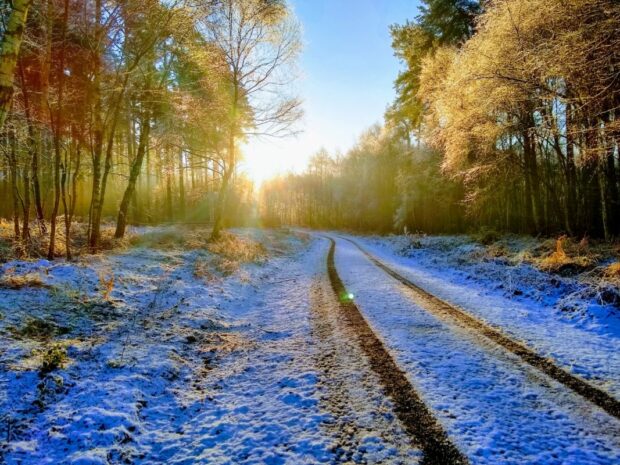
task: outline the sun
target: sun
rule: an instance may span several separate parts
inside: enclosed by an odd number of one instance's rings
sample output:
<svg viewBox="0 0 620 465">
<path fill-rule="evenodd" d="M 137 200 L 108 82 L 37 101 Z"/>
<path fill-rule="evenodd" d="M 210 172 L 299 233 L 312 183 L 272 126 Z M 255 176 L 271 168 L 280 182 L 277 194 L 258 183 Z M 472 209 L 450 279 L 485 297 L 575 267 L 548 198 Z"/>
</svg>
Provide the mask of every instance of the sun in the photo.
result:
<svg viewBox="0 0 620 465">
<path fill-rule="evenodd" d="M 306 145 L 300 140 L 294 138 L 283 140 L 264 139 L 254 140 L 249 143 L 242 146 L 243 160 L 240 164 L 240 171 L 244 174 L 259 188 L 264 182 L 277 176 L 302 169 L 310 157 L 305 148 Z"/>
</svg>

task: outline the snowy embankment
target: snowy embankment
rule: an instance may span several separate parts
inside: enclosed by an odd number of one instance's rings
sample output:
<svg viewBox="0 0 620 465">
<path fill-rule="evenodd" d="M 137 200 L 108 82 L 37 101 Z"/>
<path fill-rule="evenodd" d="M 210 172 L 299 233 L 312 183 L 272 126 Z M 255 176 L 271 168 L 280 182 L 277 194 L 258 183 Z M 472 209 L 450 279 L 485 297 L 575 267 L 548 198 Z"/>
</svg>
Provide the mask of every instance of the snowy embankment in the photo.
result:
<svg viewBox="0 0 620 465">
<path fill-rule="evenodd" d="M 465 329 L 436 317 L 417 305 L 401 285 L 372 263 L 352 243 L 338 238 L 336 252 L 336 267 L 348 291 L 354 294 L 357 305 L 399 364 L 406 372 L 423 399 L 439 419 L 454 442 L 475 464 L 606 464 L 617 463 L 620 458 L 620 424 L 615 419 L 494 344 Z M 456 293 L 454 286 L 437 270 L 436 287 L 429 290 L 440 295 L 442 285 Z M 385 247 L 381 258 L 395 262 L 397 258 Z M 482 290 L 463 286 L 461 292 L 482 294 Z M 576 354 L 580 349 L 572 347 Z M 438 283 L 443 276 L 443 285 Z"/>
<path fill-rule="evenodd" d="M 464 236 L 393 236 L 387 237 L 354 238 L 364 247 L 398 272 L 429 292 L 467 311 L 516 339 L 524 342 L 538 353 L 555 361 L 561 366 L 620 399 L 620 323 L 620 309 L 617 302 L 605 302 L 601 295 L 600 285 L 576 276 L 563 276 L 542 271 L 524 261 L 510 261 L 503 257 L 495 257 L 489 254 L 486 247 Z M 507 246 L 522 250 L 532 246 L 533 239 L 515 238 L 507 242 Z"/>
</svg>

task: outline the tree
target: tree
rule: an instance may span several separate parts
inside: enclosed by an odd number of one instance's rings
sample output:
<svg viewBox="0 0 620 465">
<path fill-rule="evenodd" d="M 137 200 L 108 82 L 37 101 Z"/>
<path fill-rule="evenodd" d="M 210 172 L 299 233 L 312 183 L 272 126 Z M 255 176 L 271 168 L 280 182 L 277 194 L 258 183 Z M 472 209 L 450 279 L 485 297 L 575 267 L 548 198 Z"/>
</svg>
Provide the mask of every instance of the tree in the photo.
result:
<svg viewBox="0 0 620 465">
<path fill-rule="evenodd" d="M 0 130 L 3 127 L 9 110 L 13 89 L 14 73 L 17 62 L 28 13 L 33 0 L 13 0 L 5 30 L 3 32 L 0 44 Z"/>
<path fill-rule="evenodd" d="M 216 3 L 208 2 L 202 5 L 203 17 L 200 27 L 207 39 L 221 50 L 227 67 L 228 106 L 226 155 L 222 161 L 222 175 L 216 204 L 212 238 L 217 239 L 223 226 L 223 212 L 230 183 L 239 161 L 237 146 L 239 141 L 254 135 L 266 135 L 282 137 L 291 133 L 293 125 L 300 116 L 300 100 L 285 94 L 285 86 L 291 79 L 290 68 L 294 63 L 300 49 L 299 27 L 292 17 L 286 4 L 281 0 L 224 0 Z"/>
<path fill-rule="evenodd" d="M 482 9 L 479 1 L 467 0 L 423 0 L 419 14 L 413 22 L 408 21 L 403 25 L 392 25 L 390 29 L 392 37 L 392 46 L 395 56 L 405 65 L 405 69 L 399 72 L 395 82 L 397 97 L 386 113 L 386 120 L 395 127 L 400 127 L 409 142 L 411 133 L 420 127 L 423 114 L 423 106 L 418 96 L 423 60 L 441 46 L 461 44 L 474 34 L 475 28 L 475 21 Z"/>
<path fill-rule="evenodd" d="M 478 31 L 461 49 L 441 48 L 423 64 L 419 94 L 428 109 L 426 121 L 430 141 L 445 153 L 444 168 L 465 181 L 471 194 L 469 198 L 482 215 L 493 216 L 507 228 L 537 233 L 560 229 L 570 233 L 601 235 L 609 239 L 618 229 L 618 188 L 617 165 L 618 142 L 616 137 L 620 58 L 614 51 L 620 44 L 617 34 L 620 6 L 615 2 L 606 0 L 580 1 L 505 0 L 491 4 L 480 19 Z"/>
</svg>

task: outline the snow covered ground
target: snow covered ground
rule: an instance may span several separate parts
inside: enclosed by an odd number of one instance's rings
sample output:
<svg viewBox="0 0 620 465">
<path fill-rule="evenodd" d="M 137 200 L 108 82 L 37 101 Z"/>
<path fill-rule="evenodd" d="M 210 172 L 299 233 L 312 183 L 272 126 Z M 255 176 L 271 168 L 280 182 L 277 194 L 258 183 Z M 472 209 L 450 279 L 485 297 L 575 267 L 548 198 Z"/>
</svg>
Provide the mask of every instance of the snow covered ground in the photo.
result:
<svg viewBox="0 0 620 465">
<path fill-rule="evenodd" d="M 354 294 L 357 305 L 406 372 L 424 400 L 436 414 L 455 443 L 476 464 L 611 464 L 620 462 L 620 422 L 549 379 L 504 350 L 459 327 L 436 318 L 413 302 L 406 289 L 374 265 L 351 243 L 338 238 L 336 252 L 336 265 L 347 290 Z M 426 279 L 423 284 L 433 283 L 432 292 L 449 289 L 456 293 L 445 274 Z M 460 291 L 466 295 L 481 291 L 472 286 L 461 285 Z M 410 274 L 417 278 L 422 266 L 417 263 L 411 266 Z M 381 258 L 397 261 L 386 247 Z M 407 259 L 402 259 L 401 268 L 409 271 Z M 479 294 L 477 299 L 468 303 L 485 303 Z M 565 340 L 564 345 L 582 342 Z"/>
<path fill-rule="evenodd" d="M 24 277 L 30 284 L 17 289 L 0 288 L 0 462 L 10 464 L 105 464 L 128 463 L 209 464 L 358 463 L 416 463 L 419 456 L 391 414 L 391 407 L 353 343 L 342 350 L 343 339 L 336 324 L 316 308 L 328 308 L 333 302 L 316 303 L 318 288 L 324 287 L 326 240 L 252 231 L 243 233 L 264 244 L 269 257 L 260 263 L 247 263 L 228 278 L 211 269 L 212 255 L 204 250 L 133 248 L 121 253 L 87 257 L 79 262 L 15 261 L 2 265 L 0 277 Z M 66 351 L 67 360 L 56 370 L 40 369 L 52 346 Z"/>
<path fill-rule="evenodd" d="M 125 251 L 84 257 L 79 262 L 15 261 L 0 265 L 0 464 L 307 464 L 324 463 L 417 464 L 423 457 L 394 414 L 393 406 L 359 344 L 355 331 L 343 319 L 326 275 L 327 240 L 321 236 L 278 231 L 239 230 L 234 233 L 263 248 L 266 252 L 237 266 L 216 251 L 176 241 L 183 232 L 164 227 L 137 230 L 146 239 Z M 372 263 L 353 245 L 339 238 L 336 250 L 336 268 L 366 318 L 459 449 L 475 464 L 620 464 L 620 427 L 619 422 L 490 342 L 478 340 L 471 332 L 435 318 L 414 304 L 406 290 Z M 511 267 L 504 263 L 472 260 L 478 246 L 461 238 L 426 238 L 428 246 L 411 249 L 408 238 L 358 238 L 370 251 L 430 291 L 467 309 L 612 393 L 619 393 L 618 324 L 612 308 L 571 296 L 586 311 L 578 318 L 559 309 L 568 292 L 579 293 L 581 284 L 542 273 L 526 265 Z"/>
<path fill-rule="evenodd" d="M 464 236 L 392 236 L 388 237 L 354 238 L 370 252 L 421 287 L 441 298 L 464 309 L 531 347 L 538 353 L 552 359 L 568 370 L 620 398 L 620 308 L 614 303 L 603 303 L 592 284 L 576 278 L 543 272 L 524 262 L 513 264 L 500 257 L 494 258 L 485 254 L 485 247 Z M 526 248 L 524 241 L 535 241 L 516 238 L 514 247 Z"/>
</svg>

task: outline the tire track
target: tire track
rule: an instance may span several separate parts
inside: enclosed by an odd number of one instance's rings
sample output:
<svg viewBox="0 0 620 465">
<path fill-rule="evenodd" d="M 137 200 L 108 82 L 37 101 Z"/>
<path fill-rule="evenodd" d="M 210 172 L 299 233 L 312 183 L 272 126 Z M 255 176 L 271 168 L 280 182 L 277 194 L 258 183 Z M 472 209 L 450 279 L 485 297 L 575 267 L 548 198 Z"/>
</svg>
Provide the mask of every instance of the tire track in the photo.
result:
<svg viewBox="0 0 620 465">
<path fill-rule="evenodd" d="M 326 274 L 315 276 L 311 287 L 312 335 L 317 344 L 317 349 L 313 355 L 319 374 L 321 393 L 320 403 L 325 412 L 329 413 L 329 419 L 324 421 L 325 428 L 336 438 L 332 449 L 335 456 L 334 464 L 364 464 L 405 465 L 419 462 L 422 458 L 422 453 L 412 442 L 400 423 L 394 420 L 393 406 L 359 345 L 354 329 L 334 310 L 338 306 Z"/>
<path fill-rule="evenodd" d="M 420 448 L 424 455 L 421 464 L 428 465 L 454 465 L 467 464 L 468 460 L 456 447 L 448 437 L 441 425 L 421 399 L 404 372 L 400 369 L 383 344 L 373 331 L 353 301 L 349 298 L 343 283 L 338 275 L 334 262 L 335 246 L 335 241 L 328 237 L 330 245 L 327 261 L 328 274 L 332 288 L 339 301 L 338 309 L 346 322 L 353 330 L 357 336 L 360 347 L 367 357 L 371 368 L 379 379 L 386 393 L 394 403 L 394 411 L 414 445 Z"/>
<path fill-rule="evenodd" d="M 451 304 L 421 288 L 368 252 L 354 240 L 341 236 L 342 239 L 346 240 L 358 248 L 372 263 L 413 292 L 414 299 L 422 308 L 443 319 L 448 318 L 457 322 L 461 325 L 483 336 L 519 357 L 525 362 L 573 391 L 585 399 L 599 407 L 615 418 L 620 420 L 620 402 L 606 392 L 571 374 L 558 366 L 550 360 L 538 354 L 523 344 L 514 340 L 462 309 Z"/>
</svg>

